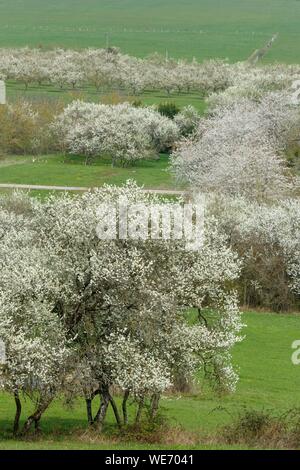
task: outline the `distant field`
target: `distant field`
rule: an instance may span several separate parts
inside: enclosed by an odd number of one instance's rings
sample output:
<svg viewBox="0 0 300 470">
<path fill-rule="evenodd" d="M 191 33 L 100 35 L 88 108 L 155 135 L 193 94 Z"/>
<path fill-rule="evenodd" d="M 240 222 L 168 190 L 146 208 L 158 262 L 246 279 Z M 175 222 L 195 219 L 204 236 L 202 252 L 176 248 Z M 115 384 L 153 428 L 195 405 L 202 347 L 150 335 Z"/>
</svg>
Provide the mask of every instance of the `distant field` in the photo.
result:
<svg viewBox="0 0 300 470">
<path fill-rule="evenodd" d="M 279 38 L 266 59 L 271 61 L 300 62 L 300 27 L 300 0 L 105 0 L 0 0 L 0 46 L 63 46 L 80 48 L 89 46 L 102 47 L 108 44 L 118 46 L 125 52 L 139 56 L 144 56 L 155 51 L 165 54 L 166 49 L 171 56 L 192 58 L 194 56 L 201 60 L 210 57 L 224 57 L 234 61 L 244 59 L 255 49 L 262 46 L 274 33 L 279 32 Z"/>
<path fill-rule="evenodd" d="M 300 338 L 300 315 L 257 313 L 245 313 L 243 319 L 247 326 L 243 332 L 246 336 L 244 341 L 235 346 L 233 353 L 234 365 L 239 368 L 240 380 L 235 394 L 219 398 L 206 389 L 189 395 L 167 397 L 162 402 L 164 413 L 172 426 L 180 425 L 188 432 L 199 433 L 199 441 L 198 448 L 229 448 L 215 444 L 206 445 L 205 436 L 220 433 L 220 428 L 231 421 L 236 414 L 245 408 L 271 411 L 279 416 L 290 408 L 299 407 L 300 367 L 294 366 L 291 361 L 292 350 L 291 345 L 294 340 Z M 72 409 L 66 409 L 59 400 L 52 405 L 42 420 L 43 436 L 37 441 L 12 441 L 9 433 L 14 407 L 12 398 L 2 394 L 0 398 L 0 449 L 100 449 L 114 449 L 158 448 L 163 446 L 132 442 L 122 443 L 89 439 L 84 433 L 86 426 L 85 410 L 83 400 L 76 402 Z M 182 443 L 180 446 L 173 445 L 168 448 L 193 448 L 193 445 Z M 29 411 L 29 403 L 27 399 L 25 407 L 27 414 Z M 108 417 L 108 426 L 112 421 L 111 411 Z"/>
</svg>

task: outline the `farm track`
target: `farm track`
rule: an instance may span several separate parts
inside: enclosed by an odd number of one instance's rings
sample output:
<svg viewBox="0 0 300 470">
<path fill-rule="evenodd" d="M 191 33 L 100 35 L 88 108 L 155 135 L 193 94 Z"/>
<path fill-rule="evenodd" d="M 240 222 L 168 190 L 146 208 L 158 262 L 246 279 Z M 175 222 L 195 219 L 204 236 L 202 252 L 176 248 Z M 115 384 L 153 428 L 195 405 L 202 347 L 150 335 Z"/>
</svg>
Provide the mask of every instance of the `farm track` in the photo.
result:
<svg viewBox="0 0 300 470">
<path fill-rule="evenodd" d="M 69 191 L 84 192 L 96 189 L 99 189 L 99 187 L 87 187 L 65 186 L 61 186 L 41 185 L 19 184 L 7 184 L 3 183 L 5 184 L 0 184 L 0 189 L 20 189 L 37 190 L 60 191 Z M 186 194 L 186 191 L 174 190 L 150 189 L 144 189 L 144 192 L 148 193 L 164 195 L 173 195 L 182 196 Z"/>
</svg>

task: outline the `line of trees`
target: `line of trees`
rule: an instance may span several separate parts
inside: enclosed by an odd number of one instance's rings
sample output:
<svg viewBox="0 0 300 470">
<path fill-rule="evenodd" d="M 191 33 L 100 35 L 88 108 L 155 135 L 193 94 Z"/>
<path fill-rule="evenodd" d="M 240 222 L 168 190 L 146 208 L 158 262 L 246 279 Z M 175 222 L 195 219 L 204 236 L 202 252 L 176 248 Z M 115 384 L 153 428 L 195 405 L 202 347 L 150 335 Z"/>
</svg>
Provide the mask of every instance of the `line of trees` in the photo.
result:
<svg viewBox="0 0 300 470">
<path fill-rule="evenodd" d="M 281 88 L 294 81 L 299 77 L 300 69 L 298 65 L 290 66 L 277 64 L 262 67 L 254 66 L 247 62 L 230 64 L 222 60 L 209 60 L 199 63 L 195 59 L 191 62 L 184 60 L 167 59 L 157 54 L 142 59 L 123 54 L 116 48 L 74 50 L 56 49 L 50 50 L 23 48 L 1 48 L 0 53 L 0 76 L 7 80 L 14 80 L 22 84 L 27 88 L 33 85 L 41 86 L 47 84 L 62 89 L 70 88 L 74 89 L 89 86 L 98 91 L 117 89 L 125 89 L 128 93 L 136 95 L 146 90 L 162 90 L 168 94 L 194 91 L 205 96 L 215 92 L 219 92 L 229 88 L 233 95 L 236 89 L 245 84 L 251 84 L 252 94 L 259 93 L 263 90 L 274 88 Z"/>
<path fill-rule="evenodd" d="M 8 80 L 15 80 L 23 84 L 27 88 L 31 85 L 36 84 L 40 86 L 44 84 L 51 84 L 61 89 L 88 86 L 94 87 L 97 91 L 108 90 L 115 88 L 123 88 L 135 95 L 147 90 L 163 90 L 169 94 L 174 91 L 181 92 L 185 91 L 189 92 L 193 90 L 203 93 L 225 88 L 229 84 L 230 70 L 227 64 L 220 60 L 211 60 L 203 63 L 180 61 L 165 58 L 155 54 L 145 59 L 140 59 L 123 54 L 116 48 L 101 49 L 71 50 L 56 49 L 47 51 L 36 49 L 23 48 L 17 49 L 2 49 L 0 51 L 0 74 Z"/>
</svg>

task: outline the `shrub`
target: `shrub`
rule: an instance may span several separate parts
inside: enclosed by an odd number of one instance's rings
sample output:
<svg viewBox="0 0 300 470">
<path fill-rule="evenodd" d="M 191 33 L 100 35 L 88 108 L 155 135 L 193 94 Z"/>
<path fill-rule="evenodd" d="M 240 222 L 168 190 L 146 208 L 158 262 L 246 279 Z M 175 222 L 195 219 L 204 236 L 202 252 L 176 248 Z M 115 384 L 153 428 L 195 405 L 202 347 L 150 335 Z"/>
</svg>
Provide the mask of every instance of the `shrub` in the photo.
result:
<svg viewBox="0 0 300 470">
<path fill-rule="evenodd" d="M 175 103 L 171 102 L 160 102 L 158 106 L 157 107 L 158 112 L 162 115 L 167 117 L 171 119 L 175 119 L 174 118 L 180 111 L 180 109 Z"/>
<path fill-rule="evenodd" d="M 37 115 L 30 104 L 23 101 L 21 101 L 16 104 L 5 105 L 0 107 L 0 145 L 3 153 L 7 153 L 24 154 L 28 152 L 31 152 L 34 144 L 35 131 L 38 119 Z"/>
<path fill-rule="evenodd" d="M 245 409 L 234 419 L 233 423 L 225 427 L 222 434 L 222 440 L 229 444 L 240 444 L 250 446 L 248 447 L 287 449 L 295 449 L 299 448 L 300 442 L 300 409 L 292 409 L 281 415 L 277 415 L 271 410 L 265 410 Z"/>
<path fill-rule="evenodd" d="M 50 124 L 53 122 L 54 116 L 63 110 L 63 103 L 60 101 L 49 101 L 31 102 L 19 100 L 0 107 L 0 149 L 3 154 L 38 154 L 47 153 L 51 150 L 55 149 L 55 141 L 51 132 Z"/>
<path fill-rule="evenodd" d="M 114 163 L 129 164 L 137 160 L 150 157 L 171 147 L 179 136 L 178 126 L 169 119 L 161 115 L 152 108 L 138 108 L 126 103 L 115 105 L 100 105 L 76 101 L 69 105 L 56 120 L 53 127 L 58 143 L 69 152 L 76 155 L 85 155 L 87 164 L 96 156 L 109 155 Z"/>
<path fill-rule="evenodd" d="M 244 262 L 239 283 L 240 298 L 243 304 L 258 307 L 264 307 L 277 311 L 283 311 L 300 308 L 300 300 L 300 204 L 299 199 L 288 199 L 273 204 L 267 203 L 250 202 L 240 198 L 230 199 L 213 198 L 211 201 L 210 210 L 216 216 L 228 237 L 230 244 Z"/>
<path fill-rule="evenodd" d="M 197 129 L 199 125 L 201 117 L 196 109 L 192 106 L 186 106 L 175 116 L 174 121 L 179 128 L 180 132 L 182 136 L 186 137 L 194 133 Z"/>
</svg>

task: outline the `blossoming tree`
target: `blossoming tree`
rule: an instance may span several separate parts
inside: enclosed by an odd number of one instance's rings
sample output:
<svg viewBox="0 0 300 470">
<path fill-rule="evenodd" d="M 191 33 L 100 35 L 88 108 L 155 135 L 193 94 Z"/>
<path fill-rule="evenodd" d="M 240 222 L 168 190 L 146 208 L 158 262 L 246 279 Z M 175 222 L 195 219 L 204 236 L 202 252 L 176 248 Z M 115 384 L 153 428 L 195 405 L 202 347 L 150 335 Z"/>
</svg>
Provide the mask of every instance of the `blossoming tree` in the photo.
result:
<svg viewBox="0 0 300 470">
<path fill-rule="evenodd" d="M 168 210 L 174 205 L 145 194 L 132 183 L 121 188 L 109 187 L 74 198 L 51 198 L 43 203 L 15 196 L 11 199 L 1 201 L 1 227 L 5 228 L 1 239 L 0 334 L 7 348 L 7 363 L 1 371 L 0 382 L 2 387 L 15 396 L 17 407 L 15 430 L 17 430 L 20 411 L 20 394 L 25 393 L 34 400 L 35 410 L 25 423 L 25 431 L 34 423 L 37 427 L 42 415 L 56 395 L 63 392 L 68 396 L 83 396 L 86 400 L 89 423 L 102 427 L 109 404 L 113 409 L 119 427 L 128 422 L 127 403 L 129 396 L 137 403 L 136 422 L 140 420 L 145 404 L 149 401 L 152 416 L 157 413 L 160 395 L 175 385 L 179 378 L 192 381 L 201 368 L 218 389 L 233 390 L 237 379 L 230 362 L 230 350 L 239 338 L 241 323 L 235 294 L 232 288 L 240 268 L 236 255 L 227 247 L 225 237 L 220 232 L 214 218 L 207 218 L 205 225 L 205 241 L 201 250 L 190 250 L 182 239 L 102 239 L 97 234 L 96 228 L 99 222 L 98 209 L 100 204 L 115 204 L 121 196 L 131 203 L 139 203 L 150 209 L 155 203 Z M 122 412 L 117 408 L 114 393 L 123 395 Z M 101 400 L 97 413 L 92 412 L 93 399 L 99 395 Z"/>
</svg>

